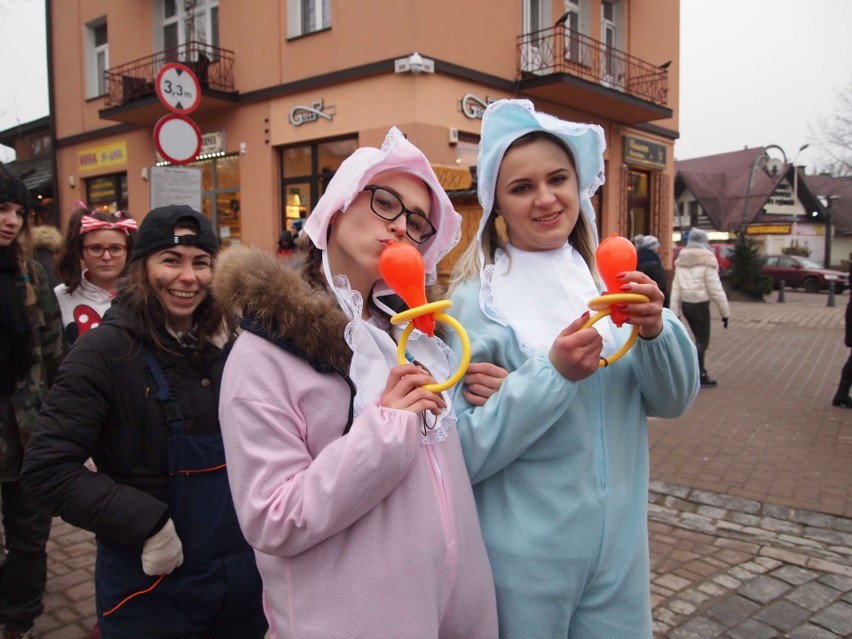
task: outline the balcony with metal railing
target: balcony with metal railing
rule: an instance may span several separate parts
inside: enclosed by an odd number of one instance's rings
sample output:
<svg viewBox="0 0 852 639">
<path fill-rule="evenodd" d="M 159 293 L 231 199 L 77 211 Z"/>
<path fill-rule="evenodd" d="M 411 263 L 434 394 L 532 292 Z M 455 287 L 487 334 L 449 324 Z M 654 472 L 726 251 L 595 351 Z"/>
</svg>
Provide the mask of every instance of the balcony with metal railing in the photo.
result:
<svg viewBox="0 0 852 639">
<path fill-rule="evenodd" d="M 103 119 L 140 124 L 150 124 L 163 114 L 164 107 L 159 104 L 155 88 L 155 80 L 161 68 L 168 63 L 177 61 L 192 70 L 198 79 L 204 99 L 199 106 L 198 111 L 212 110 L 234 102 L 237 93 L 234 89 L 233 67 L 234 55 L 232 51 L 197 41 L 191 41 L 176 47 L 170 48 L 107 70 L 104 74 L 106 93 L 104 107 L 99 113 Z"/>
<path fill-rule="evenodd" d="M 519 87 L 523 93 L 629 123 L 644 122 L 671 117 L 672 112 L 668 107 L 668 69 L 637 58 L 560 24 L 555 26 L 522 35 L 518 37 Z"/>
</svg>

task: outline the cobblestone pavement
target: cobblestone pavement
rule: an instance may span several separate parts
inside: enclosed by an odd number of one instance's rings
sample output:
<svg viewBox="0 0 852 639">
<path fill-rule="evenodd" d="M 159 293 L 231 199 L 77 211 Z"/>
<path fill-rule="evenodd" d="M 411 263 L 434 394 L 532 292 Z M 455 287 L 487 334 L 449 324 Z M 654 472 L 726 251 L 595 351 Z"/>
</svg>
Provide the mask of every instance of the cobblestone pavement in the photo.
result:
<svg viewBox="0 0 852 639">
<path fill-rule="evenodd" d="M 661 639 L 767 639 L 779 637 L 794 639 L 833 639 L 852 636 L 852 520 L 807 510 L 800 510 L 712 492 L 652 482 L 649 503 L 649 525 L 651 549 L 651 582 L 655 637 Z"/>
<path fill-rule="evenodd" d="M 720 320 L 714 323 L 707 365 L 720 387 L 702 391 L 691 410 L 678 420 L 653 420 L 650 426 L 652 484 L 649 499 L 652 598 L 656 639 L 835 639 L 852 636 L 852 411 L 829 406 L 847 352 L 842 345 L 843 316 L 847 295 L 836 296 L 836 307 L 828 307 L 826 294 L 812 295 L 787 291 L 785 304 L 778 304 L 775 295 L 765 303 L 732 302 L 731 328 L 724 332 Z M 46 639 L 86 639 L 95 620 L 93 576 L 95 549 L 93 536 L 56 519 L 49 545 L 49 572 L 44 614 L 35 623 Z"/>
</svg>

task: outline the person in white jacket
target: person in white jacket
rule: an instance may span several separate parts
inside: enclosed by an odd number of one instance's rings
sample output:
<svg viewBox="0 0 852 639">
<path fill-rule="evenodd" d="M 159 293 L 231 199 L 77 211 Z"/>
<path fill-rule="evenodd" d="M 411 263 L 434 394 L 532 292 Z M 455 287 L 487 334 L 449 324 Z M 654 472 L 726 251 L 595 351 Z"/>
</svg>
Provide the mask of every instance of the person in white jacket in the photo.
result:
<svg viewBox="0 0 852 639">
<path fill-rule="evenodd" d="M 723 326 L 727 329 L 730 316 L 730 307 L 720 278 L 718 261 L 708 243 L 707 233 L 700 229 L 694 228 L 689 232 L 687 245 L 680 253 L 676 261 L 670 301 L 670 307 L 678 316 L 686 319 L 695 339 L 698 355 L 700 374 L 700 384 L 702 388 L 711 388 L 717 386 L 717 381 L 709 377 L 705 364 L 705 355 L 709 345 L 711 330 L 711 320 L 710 305 L 711 300 L 715 303 L 722 318 Z"/>
</svg>

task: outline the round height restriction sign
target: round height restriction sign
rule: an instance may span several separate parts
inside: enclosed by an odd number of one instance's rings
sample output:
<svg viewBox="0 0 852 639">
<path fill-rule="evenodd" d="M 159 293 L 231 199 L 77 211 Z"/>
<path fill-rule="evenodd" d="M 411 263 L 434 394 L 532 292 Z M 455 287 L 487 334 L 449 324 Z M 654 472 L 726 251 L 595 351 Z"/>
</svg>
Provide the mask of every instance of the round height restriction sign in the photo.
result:
<svg viewBox="0 0 852 639">
<path fill-rule="evenodd" d="M 193 161 L 201 150 L 202 138 L 199 128 L 190 118 L 179 114 L 169 114 L 161 118 L 156 124 L 154 130 L 154 138 L 157 149 L 162 157 L 173 164 L 180 165 L 187 164 Z"/>
<path fill-rule="evenodd" d="M 199 81 L 193 71 L 188 67 L 179 63 L 166 63 L 157 74 L 155 85 L 157 94 L 161 102 L 168 108 L 177 113 L 186 114 L 190 113 L 196 109 L 201 99 L 201 90 Z"/>
</svg>

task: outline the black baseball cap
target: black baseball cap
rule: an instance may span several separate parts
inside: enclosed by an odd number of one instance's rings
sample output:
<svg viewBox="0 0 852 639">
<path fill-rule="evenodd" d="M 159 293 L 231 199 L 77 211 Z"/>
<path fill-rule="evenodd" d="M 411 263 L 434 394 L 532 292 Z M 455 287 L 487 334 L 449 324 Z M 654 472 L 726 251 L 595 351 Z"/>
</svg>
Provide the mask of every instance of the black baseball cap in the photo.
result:
<svg viewBox="0 0 852 639">
<path fill-rule="evenodd" d="M 135 237 L 131 257 L 131 261 L 143 258 L 155 252 L 177 245 L 196 246 L 213 255 L 217 254 L 219 247 L 219 241 L 208 218 L 203 214 L 186 205 L 170 205 L 153 209 L 145 216 Z M 179 222 L 184 219 L 189 219 L 197 226 L 198 232 L 194 235 L 175 235 L 174 231 Z"/>
</svg>

